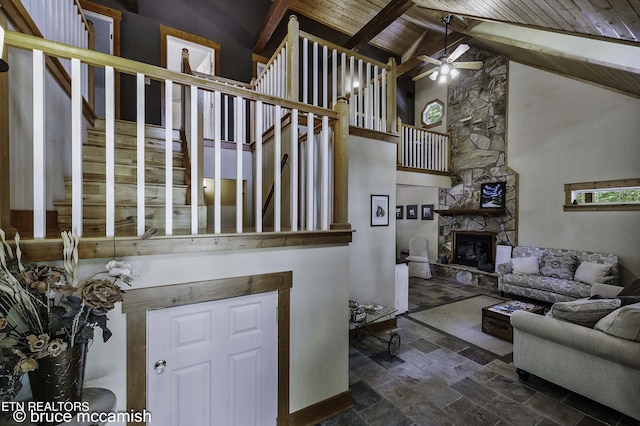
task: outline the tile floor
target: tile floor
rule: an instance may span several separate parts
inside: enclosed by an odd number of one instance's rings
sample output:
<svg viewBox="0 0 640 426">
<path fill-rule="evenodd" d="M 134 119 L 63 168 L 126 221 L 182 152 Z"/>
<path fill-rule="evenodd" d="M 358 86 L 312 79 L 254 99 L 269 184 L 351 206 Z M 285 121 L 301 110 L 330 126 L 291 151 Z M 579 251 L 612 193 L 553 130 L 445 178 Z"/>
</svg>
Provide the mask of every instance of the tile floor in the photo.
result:
<svg viewBox="0 0 640 426">
<path fill-rule="evenodd" d="M 353 398 L 353 409 L 322 422 L 320 426 L 341 425 L 347 426 L 372 425 L 388 426 L 419 425 L 537 425 L 542 426 L 565 425 L 593 426 L 600 425 L 633 425 L 640 426 L 640 422 L 543 380 L 532 376 L 527 383 L 519 381 L 509 355 L 502 358 L 458 339 L 417 323 L 406 315 L 397 317 L 398 331 L 402 340 L 399 355 L 391 358 L 386 351 L 386 345 L 371 337 L 352 343 L 349 362 L 349 380 Z M 427 280 L 410 278 L 409 311 L 413 312 L 480 294 L 497 295 L 485 290 L 437 277 Z"/>
</svg>

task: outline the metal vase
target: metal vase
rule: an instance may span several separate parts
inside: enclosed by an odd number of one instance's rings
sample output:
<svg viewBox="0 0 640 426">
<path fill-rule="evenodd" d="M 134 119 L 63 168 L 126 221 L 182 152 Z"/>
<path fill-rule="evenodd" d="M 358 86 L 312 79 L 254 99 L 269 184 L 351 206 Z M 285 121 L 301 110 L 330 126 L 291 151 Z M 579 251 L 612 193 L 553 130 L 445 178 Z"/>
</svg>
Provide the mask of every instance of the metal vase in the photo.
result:
<svg viewBox="0 0 640 426">
<path fill-rule="evenodd" d="M 82 399 L 82 393 L 86 355 L 86 343 L 69 348 L 56 357 L 48 356 L 38 360 L 38 367 L 35 371 L 29 372 L 29 377 L 33 400 L 40 402 L 80 402 Z"/>
</svg>

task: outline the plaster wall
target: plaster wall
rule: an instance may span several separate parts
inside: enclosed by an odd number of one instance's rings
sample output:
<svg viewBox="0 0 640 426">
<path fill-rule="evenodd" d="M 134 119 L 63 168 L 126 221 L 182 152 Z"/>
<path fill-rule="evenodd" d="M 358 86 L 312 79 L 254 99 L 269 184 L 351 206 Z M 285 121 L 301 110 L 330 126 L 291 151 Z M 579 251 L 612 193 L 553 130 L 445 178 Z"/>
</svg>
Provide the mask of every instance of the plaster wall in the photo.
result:
<svg viewBox="0 0 640 426">
<path fill-rule="evenodd" d="M 349 222 L 355 231 L 350 248 L 349 277 L 349 297 L 362 303 L 370 301 L 390 306 L 395 304 L 395 250 L 396 228 L 395 218 L 396 190 L 395 160 L 396 144 L 354 136 L 349 137 Z M 389 195 L 389 226 L 371 226 L 371 194 L 380 195 Z"/>
<path fill-rule="evenodd" d="M 508 164 L 519 173 L 519 235 L 518 242 L 522 245 L 575 249 L 612 253 L 619 255 L 621 284 L 628 284 L 640 276 L 640 252 L 637 245 L 640 240 L 640 211 L 563 212 L 565 183 L 585 182 L 640 177 L 640 160 L 638 136 L 640 132 L 640 100 L 608 90 L 511 62 L 509 75 L 508 122 Z"/>
<path fill-rule="evenodd" d="M 286 249 L 273 249 L 132 257 L 124 259 L 131 264 L 135 273 L 134 289 L 205 280 L 293 270 L 293 286 L 291 291 L 290 320 L 290 411 L 293 412 L 348 390 L 348 357 L 347 284 L 349 277 L 349 266 L 350 251 L 347 246 Z M 87 387 L 105 387 L 115 392 L 117 397 L 116 411 L 126 411 L 126 318 L 119 304 L 109 315 L 109 328 L 114 332 L 112 337 L 106 344 L 97 338 L 89 351 L 85 381 Z M 89 277 L 93 271 L 100 270 L 109 259 L 80 261 L 80 277 Z"/>
</svg>

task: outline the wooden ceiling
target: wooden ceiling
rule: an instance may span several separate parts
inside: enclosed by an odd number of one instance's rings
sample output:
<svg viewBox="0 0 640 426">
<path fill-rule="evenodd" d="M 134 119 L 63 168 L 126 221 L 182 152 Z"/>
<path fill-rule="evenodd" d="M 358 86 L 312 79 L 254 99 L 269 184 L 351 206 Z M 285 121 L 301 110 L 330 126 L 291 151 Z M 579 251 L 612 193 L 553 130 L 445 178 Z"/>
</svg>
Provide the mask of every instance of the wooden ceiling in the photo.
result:
<svg viewBox="0 0 640 426">
<path fill-rule="evenodd" d="M 273 0 L 274 6 L 285 1 L 290 10 L 353 37 L 349 48 L 361 46 L 365 42 L 399 57 L 405 56 L 407 62 L 400 69 L 410 75 L 418 74 L 421 63 L 413 58 L 422 54 L 437 56 L 444 46 L 444 26 L 440 20 L 447 14 L 454 15 L 449 28 L 452 33 L 448 38 L 458 38 L 469 44 L 504 55 L 515 61 L 607 87 L 640 97 L 640 68 L 595 64 L 588 59 L 517 42 L 504 38 L 492 38 L 473 33 L 472 28 L 484 21 L 507 24 L 629 45 L 640 49 L 640 0 L 390 0 Z"/>
</svg>

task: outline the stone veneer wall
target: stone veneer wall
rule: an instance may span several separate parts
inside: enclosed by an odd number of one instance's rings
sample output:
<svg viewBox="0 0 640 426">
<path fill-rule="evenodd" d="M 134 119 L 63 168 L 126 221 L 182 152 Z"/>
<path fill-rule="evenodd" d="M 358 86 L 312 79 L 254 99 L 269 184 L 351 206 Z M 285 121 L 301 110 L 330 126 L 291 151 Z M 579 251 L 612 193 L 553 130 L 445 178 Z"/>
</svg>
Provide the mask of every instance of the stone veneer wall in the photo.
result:
<svg viewBox="0 0 640 426">
<path fill-rule="evenodd" d="M 486 217 L 482 215 L 471 215 L 439 216 L 439 255 L 447 255 L 450 260 L 452 239 L 451 230 L 493 231 L 497 233 L 497 244 L 516 245 L 517 207 L 516 197 L 517 191 L 517 175 L 505 165 L 506 141 L 506 116 L 508 63 L 507 58 L 473 48 L 463 56 L 463 61 L 480 60 L 484 62 L 483 69 L 476 71 L 462 70 L 457 79 L 449 85 L 447 106 L 448 128 L 451 144 L 452 188 L 440 188 L 439 209 L 450 209 L 479 208 L 480 183 L 506 181 L 506 210 L 504 214 L 496 217 Z"/>
</svg>

